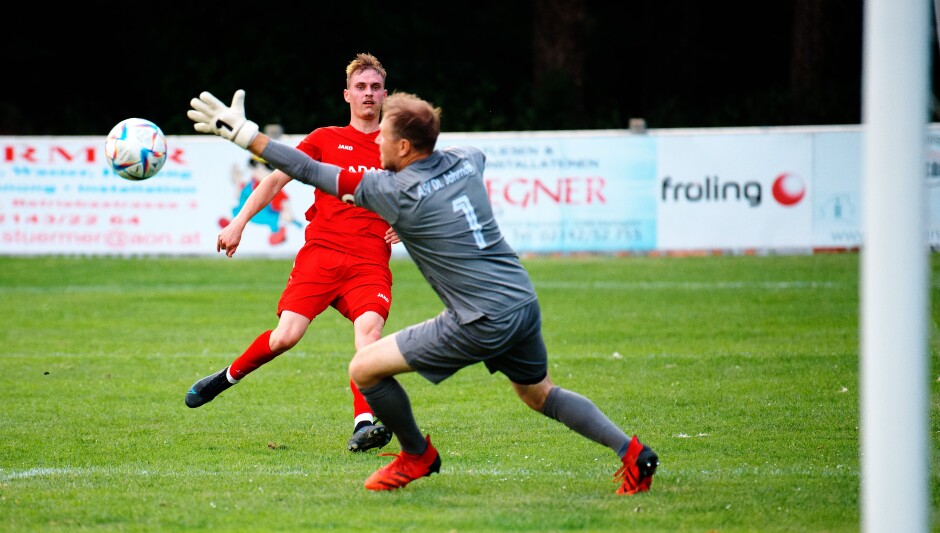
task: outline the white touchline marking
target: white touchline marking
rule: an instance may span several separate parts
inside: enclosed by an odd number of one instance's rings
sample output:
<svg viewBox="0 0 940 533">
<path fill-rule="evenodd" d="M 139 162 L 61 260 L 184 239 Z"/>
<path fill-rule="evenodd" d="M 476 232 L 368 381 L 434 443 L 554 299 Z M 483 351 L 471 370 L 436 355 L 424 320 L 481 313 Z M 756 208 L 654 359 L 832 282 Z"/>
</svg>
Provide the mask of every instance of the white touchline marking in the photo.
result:
<svg viewBox="0 0 940 533">
<path fill-rule="evenodd" d="M 582 290 L 589 289 L 657 290 L 666 289 L 702 290 L 723 289 L 735 290 L 740 289 L 778 290 L 783 289 L 817 289 L 821 288 L 834 289 L 843 289 L 851 285 L 841 282 L 797 281 L 734 282 L 619 282 L 601 281 L 589 282 L 567 281 L 534 281 L 536 287 Z"/>
</svg>

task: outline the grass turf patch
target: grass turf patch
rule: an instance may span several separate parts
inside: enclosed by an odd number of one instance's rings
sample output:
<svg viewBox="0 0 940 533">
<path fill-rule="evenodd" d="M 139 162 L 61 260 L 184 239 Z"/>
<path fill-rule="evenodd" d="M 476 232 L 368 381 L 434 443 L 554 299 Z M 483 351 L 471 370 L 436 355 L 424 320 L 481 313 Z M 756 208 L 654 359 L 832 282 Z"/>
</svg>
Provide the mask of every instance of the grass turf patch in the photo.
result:
<svg viewBox="0 0 940 533">
<path fill-rule="evenodd" d="M 393 493 L 371 493 L 362 488 L 363 479 L 390 460 L 379 452 L 398 452 L 397 441 L 382 449 L 354 455 L 344 448 L 353 428 L 346 367 L 352 352 L 352 325 L 331 309 L 316 319 L 302 342 L 205 406 L 190 410 L 182 403 L 186 390 L 196 380 L 231 363 L 259 333 L 276 325 L 275 307 L 291 264 L 285 260 L 243 259 L 36 257 L 0 259 L 0 314 L 3 318 L 0 437 L 0 529 L 11 531 L 224 530 L 228 531 L 358 529 L 365 524 L 390 530 L 519 531 L 857 531 L 859 527 L 858 255 L 792 256 L 526 258 L 540 298 L 553 381 L 590 398 L 619 425 L 651 445 L 663 460 L 650 492 L 633 497 L 616 497 L 612 475 L 619 463 L 612 452 L 527 409 L 515 396 L 505 378 L 474 365 L 435 387 L 415 374 L 401 376 L 420 425 L 442 453 L 442 471 Z M 393 306 L 386 334 L 435 315 L 442 306 L 408 259 L 393 260 Z M 931 378 L 932 449 L 936 448 L 938 385 Z M 936 517 L 938 485 L 933 459 L 931 508 Z M 940 298 L 931 286 L 932 313 L 937 314 Z"/>
</svg>

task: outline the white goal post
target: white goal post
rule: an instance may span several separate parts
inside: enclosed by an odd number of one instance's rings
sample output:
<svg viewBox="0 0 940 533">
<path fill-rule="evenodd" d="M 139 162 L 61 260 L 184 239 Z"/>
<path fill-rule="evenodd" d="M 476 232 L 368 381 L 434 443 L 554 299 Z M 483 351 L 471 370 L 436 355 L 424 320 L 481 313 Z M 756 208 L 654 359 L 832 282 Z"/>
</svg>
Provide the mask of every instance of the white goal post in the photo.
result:
<svg viewBox="0 0 940 533">
<path fill-rule="evenodd" d="M 861 251 L 860 286 L 861 520 L 863 532 L 927 532 L 930 527 L 929 483 L 930 475 L 929 399 L 930 369 L 928 354 L 929 276 L 929 249 L 927 244 L 924 160 L 928 115 L 930 3 L 920 0 L 870 0 L 865 2 L 863 64 L 863 175 L 862 186 L 864 242 Z"/>
</svg>

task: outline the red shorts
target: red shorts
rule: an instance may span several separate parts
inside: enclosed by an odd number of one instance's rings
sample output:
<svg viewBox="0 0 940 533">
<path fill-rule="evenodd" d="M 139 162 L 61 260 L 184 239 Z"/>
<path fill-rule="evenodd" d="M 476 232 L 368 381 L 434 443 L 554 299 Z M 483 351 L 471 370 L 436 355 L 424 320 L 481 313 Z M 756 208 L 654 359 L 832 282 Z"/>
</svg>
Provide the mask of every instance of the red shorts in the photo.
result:
<svg viewBox="0 0 940 533">
<path fill-rule="evenodd" d="M 278 304 L 278 317 L 284 309 L 300 314 L 312 320 L 329 306 L 333 307 L 352 322 L 367 311 L 373 311 L 387 319 L 391 303 L 392 276 L 387 263 L 371 262 L 349 254 L 306 243 L 297 254 L 285 289 Z"/>
</svg>

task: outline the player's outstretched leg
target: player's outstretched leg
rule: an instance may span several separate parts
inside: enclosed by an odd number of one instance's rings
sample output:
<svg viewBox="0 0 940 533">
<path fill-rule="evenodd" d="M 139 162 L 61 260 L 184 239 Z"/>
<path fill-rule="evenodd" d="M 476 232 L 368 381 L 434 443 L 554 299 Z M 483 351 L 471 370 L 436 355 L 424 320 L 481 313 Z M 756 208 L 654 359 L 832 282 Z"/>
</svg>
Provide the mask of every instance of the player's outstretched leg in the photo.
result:
<svg viewBox="0 0 940 533">
<path fill-rule="evenodd" d="M 195 408 L 211 401 L 219 394 L 238 382 L 231 382 L 227 376 L 228 366 L 219 371 L 206 377 L 201 379 L 192 385 L 186 395 L 185 400 L 186 405 L 190 408 Z"/>
<path fill-rule="evenodd" d="M 614 483 L 621 483 L 616 493 L 620 495 L 631 495 L 650 490 L 652 479 L 659 464 L 658 456 L 653 450 L 639 441 L 634 434 L 629 444 L 626 453 L 622 459 L 622 465 L 614 475 Z"/>
<path fill-rule="evenodd" d="M 365 488 L 373 491 L 392 490 L 403 487 L 412 481 L 421 477 L 429 476 L 440 471 L 441 462 L 439 454 L 432 444 L 429 435 L 426 438 L 427 446 L 424 452 L 418 456 L 403 451 L 398 454 L 381 454 L 385 455 L 391 455 L 396 457 L 391 463 L 373 473 L 364 483 Z"/>
<path fill-rule="evenodd" d="M 387 445 L 392 439 L 392 432 L 388 430 L 385 426 L 379 423 L 360 426 L 354 433 L 348 442 L 348 450 L 354 452 L 360 452 L 375 448 L 381 448 Z"/>
</svg>

